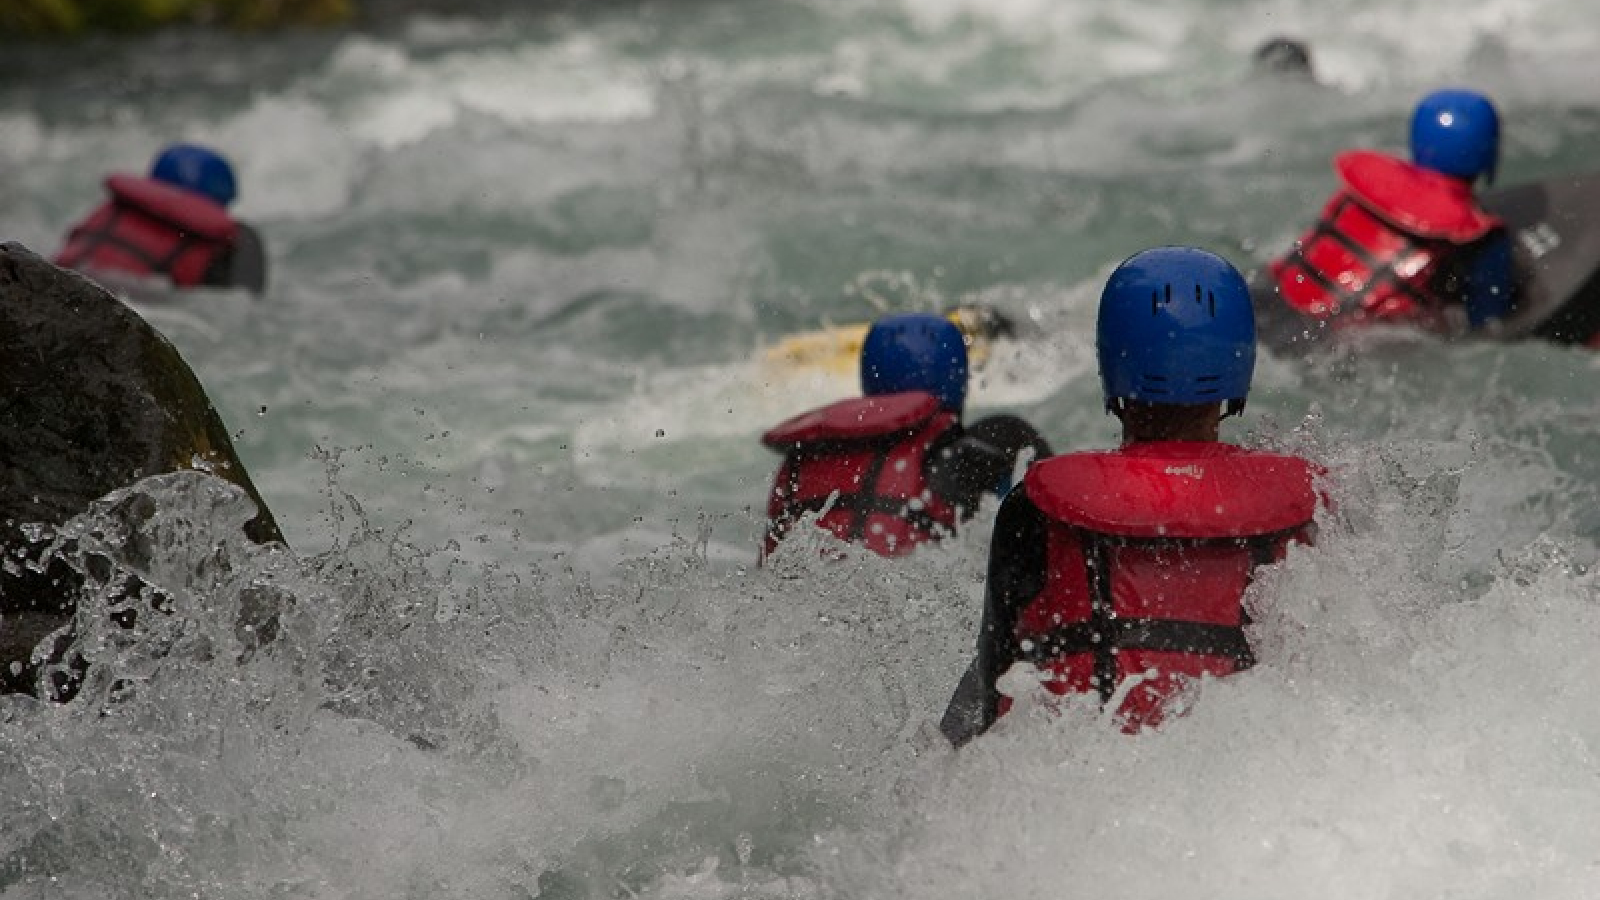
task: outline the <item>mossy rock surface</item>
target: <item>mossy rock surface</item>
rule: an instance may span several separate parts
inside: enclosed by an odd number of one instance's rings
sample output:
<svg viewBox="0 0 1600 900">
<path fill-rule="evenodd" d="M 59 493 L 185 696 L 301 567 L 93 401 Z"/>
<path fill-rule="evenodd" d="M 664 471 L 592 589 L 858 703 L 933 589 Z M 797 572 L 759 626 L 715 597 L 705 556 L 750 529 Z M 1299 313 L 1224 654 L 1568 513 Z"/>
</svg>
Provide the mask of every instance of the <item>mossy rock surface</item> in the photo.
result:
<svg viewBox="0 0 1600 900">
<path fill-rule="evenodd" d="M 94 31 L 128 32 L 175 24 L 215 24 L 237 29 L 251 30 L 287 26 L 315 26 L 335 24 L 349 20 L 354 12 L 353 0 L 5 0 L 0 3 L 0 38 L 18 38 L 73 35 Z"/>
<path fill-rule="evenodd" d="M 115 296 L 81 275 L 60 269 L 20 245 L 0 243 L 0 521 L 60 523 L 84 510 L 88 502 L 144 477 L 184 469 L 205 469 L 244 488 L 261 509 L 249 532 L 256 541 L 282 540 L 277 527 L 236 455 L 224 425 L 195 375 L 170 342 Z"/>
</svg>

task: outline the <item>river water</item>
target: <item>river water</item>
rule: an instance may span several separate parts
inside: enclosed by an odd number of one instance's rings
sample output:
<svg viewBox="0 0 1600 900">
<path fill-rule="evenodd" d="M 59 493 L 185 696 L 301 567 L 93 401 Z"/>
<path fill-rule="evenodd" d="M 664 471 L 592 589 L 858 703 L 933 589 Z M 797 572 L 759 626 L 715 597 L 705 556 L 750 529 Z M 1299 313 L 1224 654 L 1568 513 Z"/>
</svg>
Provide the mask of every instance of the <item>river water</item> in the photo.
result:
<svg viewBox="0 0 1600 900">
<path fill-rule="evenodd" d="M 957 755 L 931 729 L 971 649 L 993 508 L 949 544 L 903 560 L 822 557 L 803 540 L 756 569 L 758 517 L 775 460 L 755 438 L 779 418 L 855 390 L 847 377 L 771 367 L 760 350 L 793 331 L 970 299 L 996 305 L 1025 325 L 980 370 L 972 408 L 1025 414 L 1062 450 L 1109 445 L 1116 432 L 1100 410 L 1090 334 L 1097 290 L 1116 261 L 1154 243 L 1198 243 L 1249 267 L 1288 242 L 1331 187 L 1330 154 L 1348 145 L 1400 148 L 1410 104 L 1441 83 L 1486 88 L 1505 111 L 1505 183 L 1593 167 L 1600 158 L 1600 23 L 1587 0 L 1281 0 L 708 0 L 576 7 L 561 14 L 475 3 L 471 17 L 415 14 L 360 32 L 233 38 L 187 34 L 9 50 L 0 65 L 0 234 L 46 252 L 98 195 L 101 172 L 138 167 L 175 137 L 214 142 L 238 164 L 242 214 L 269 242 L 272 286 L 262 301 L 226 292 L 140 297 L 135 306 L 178 345 L 209 390 L 295 552 L 251 549 L 236 534 L 248 511 L 213 482 L 180 477 L 141 485 L 165 510 L 140 570 L 175 593 L 175 615 L 132 635 L 84 621 L 101 675 L 83 701 L 55 709 L 12 698 L 0 711 L 0 897 L 301 898 L 1591 898 L 1597 871 L 1600 595 L 1590 567 L 1600 553 L 1597 357 L 1541 345 L 1457 345 L 1392 335 L 1313 363 L 1264 356 L 1237 441 L 1304 451 L 1326 464 L 1337 505 L 1318 543 L 1266 574 L 1252 604 L 1259 668 L 1203 689 L 1191 716 L 1131 739 L 1087 709 L 1022 713 Z M 1252 73 L 1249 50 L 1280 32 L 1311 40 L 1320 81 Z M 293 599 L 271 648 L 247 654 L 230 623 L 262 588 Z"/>
</svg>

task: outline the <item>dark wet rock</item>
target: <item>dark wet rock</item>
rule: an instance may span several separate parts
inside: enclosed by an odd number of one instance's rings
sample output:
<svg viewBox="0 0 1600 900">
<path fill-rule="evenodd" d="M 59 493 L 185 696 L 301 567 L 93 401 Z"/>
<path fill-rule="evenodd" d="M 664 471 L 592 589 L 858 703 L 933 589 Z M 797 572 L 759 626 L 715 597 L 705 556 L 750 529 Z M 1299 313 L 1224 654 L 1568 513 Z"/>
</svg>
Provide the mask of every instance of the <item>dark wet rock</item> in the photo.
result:
<svg viewBox="0 0 1600 900">
<path fill-rule="evenodd" d="M 281 532 L 234 451 L 223 424 L 195 375 L 170 343 L 121 301 L 87 278 L 55 267 L 19 244 L 0 244 L 0 548 L 0 690 L 32 690 L 39 668 L 27 653 L 36 645 L 60 656 L 86 573 L 66 563 L 57 529 L 105 495 L 148 476 L 187 470 L 206 471 L 239 487 L 257 507 L 244 528 L 245 536 L 257 543 L 282 542 Z"/>
</svg>

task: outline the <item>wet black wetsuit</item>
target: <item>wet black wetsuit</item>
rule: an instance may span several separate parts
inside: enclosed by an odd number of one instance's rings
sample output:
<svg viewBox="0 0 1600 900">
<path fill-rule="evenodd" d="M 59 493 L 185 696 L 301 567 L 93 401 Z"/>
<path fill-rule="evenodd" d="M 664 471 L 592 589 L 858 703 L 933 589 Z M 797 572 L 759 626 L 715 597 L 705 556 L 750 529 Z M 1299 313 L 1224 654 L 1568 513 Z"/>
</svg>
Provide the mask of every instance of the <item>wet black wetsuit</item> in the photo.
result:
<svg viewBox="0 0 1600 900">
<path fill-rule="evenodd" d="M 995 415 L 953 430 L 929 451 L 928 480 L 932 489 L 961 511 L 964 518 L 974 514 L 984 494 L 1000 494 L 1009 487 L 1018 457 L 1025 450 L 1031 449 L 1035 461 L 1053 455 L 1049 445 L 1030 424 L 1015 415 Z"/>
</svg>

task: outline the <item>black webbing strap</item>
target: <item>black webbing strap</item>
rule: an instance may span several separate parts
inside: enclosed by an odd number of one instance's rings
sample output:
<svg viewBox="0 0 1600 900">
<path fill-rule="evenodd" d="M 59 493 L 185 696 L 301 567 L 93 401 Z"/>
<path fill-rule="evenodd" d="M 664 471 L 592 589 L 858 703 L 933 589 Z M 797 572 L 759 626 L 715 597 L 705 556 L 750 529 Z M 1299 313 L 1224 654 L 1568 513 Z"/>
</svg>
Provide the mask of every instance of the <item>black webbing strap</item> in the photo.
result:
<svg viewBox="0 0 1600 900">
<path fill-rule="evenodd" d="M 1036 664 L 1070 654 L 1084 653 L 1111 656 L 1113 651 L 1138 650 L 1188 653 L 1230 658 L 1244 668 L 1254 663 L 1254 657 L 1241 627 L 1235 626 L 1164 619 L 1107 617 L 1099 622 L 1079 622 L 1059 626 L 1042 636 L 1029 639 L 1030 646 L 1023 651 L 1023 658 Z"/>
<path fill-rule="evenodd" d="M 909 509 L 908 501 L 862 493 L 847 493 L 839 492 L 832 508 L 850 510 L 854 515 L 851 532 L 852 537 L 858 539 L 863 536 L 867 518 L 873 513 L 882 513 L 905 520 L 914 527 L 931 534 L 942 525 L 926 509 Z M 831 495 L 800 500 L 785 501 L 784 516 L 789 521 L 797 520 L 802 514 L 818 512 L 829 506 Z"/>
<path fill-rule="evenodd" d="M 179 230 L 178 239 L 173 249 L 158 264 L 158 271 L 169 274 L 173 274 L 173 266 L 182 255 L 194 247 L 197 243 L 188 232 Z"/>
<path fill-rule="evenodd" d="M 1399 275 L 1396 263 L 1410 254 L 1393 259 L 1381 259 L 1332 224 L 1348 206 L 1357 205 L 1350 197 L 1342 197 L 1337 202 L 1332 216 L 1321 218 L 1313 227 L 1310 240 L 1304 241 L 1291 252 L 1292 261 L 1326 292 L 1334 296 L 1342 308 L 1360 307 L 1362 299 L 1376 289 L 1388 287 L 1404 295 L 1425 309 L 1434 309 L 1437 305 L 1436 301 Z M 1306 254 L 1306 250 L 1321 238 L 1331 240 L 1347 250 L 1368 268 L 1370 275 L 1366 285 L 1359 292 L 1349 289 L 1317 268 Z M 1358 210 L 1365 215 L 1373 215 L 1358 206 Z"/>
<path fill-rule="evenodd" d="M 804 499 L 785 499 L 782 510 L 782 533 L 803 514 L 819 512 L 825 508 L 837 509 L 849 511 L 852 515 L 848 536 L 851 541 L 859 541 L 865 538 L 870 516 L 879 513 L 903 520 L 912 527 L 930 535 L 935 534 L 944 525 L 925 509 L 914 509 L 909 506 L 912 501 L 878 495 L 874 492 L 884 467 L 893 453 L 901 447 L 900 437 L 920 433 L 925 423 L 915 428 L 873 438 L 869 443 L 877 445 L 872 458 L 859 480 L 859 490 L 848 492 L 842 491 Z M 815 455 L 824 456 L 837 446 L 850 446 L 850 442 L 820 442 L 815 444 L 795 445 L 787 454 L 785 463 L 787 496 L 791 498 L 799 491 L 800 460 Z"/>
<path fill-rule="evenodd" d="M 1040 636 L 1030 638 L 1020 657 L 1037 665 L 1074 653 L 1092 653 L 1094 658 L 1093 684 L 1103 701 L 1109 701 L 1117 686 L 1117 653 L 1123 650 L 1145 650 L 1201 654 L 1233 659 L 1240 668 L 1252 667 L 1255 660 L 1241 626 L 1166 619 L 1117 617 L 1115 611 L 1111 574 L 1111 550 L 1124 547 L 1145 549 L 1226 548 L 1249 550 L 1253 566 L 1274 561 L 1279 547 L 1302 529 L 1304 525 L 1269 533 L 1242 537 L 1195 538 L 1154 538 L 1119 536 L 1075 529 L 1083 549 L 1091 604 L 1090 620 L 1062 625 Z"/>
<path fill-rule="evenodd" d="M 871 493 L 876 484 L 889 455 L 890 447 L 876 452 L 861 479 L 861 485 L 866 489 L 867 493 L 840 494 L 837 503 L 852 512 L 852 519 L 849 533 L 851 541 L 858 541 L 865 537 L 868 520 L 878 497 Z"/>
<path fill-rule="evenodd" d="M 1083 532 L 1083 544 L 1091 602 L 1091 620 L 1087 623 L 1091 650 L 1094 656 L 1093 685 L 1104 701 L 1108 701 L 1113 694 L 1117 680 L 1116 648 L 1111 643 L 1095 644 L 1094 639 L 1099 636 L 1112 635 L 1116 620 L 1110 568 L 1110 544 L 1099 535 Z"/>
<path fill-rule="evenodd" d="M 78 265 L 91 256 L 94 251 L 104 246 L 113 247 L 137 259 L 148 267 L 148 271 L 171 276 L 174 262 L 197 243 L 186 231 L 178 230 L 178 240 L 173 249 L 163 257 L 154 256 L 144 249 L 122 237 L 116 226 L 126 212 L 120 204 L 112 203 L 107 219 L 101 228 L 81 234 L 83 250 L 72 259 L 67 261 L 67 265 Z M 167 220 L 145 213 L 140 213 L 161 223 Z"/>
</svg>

